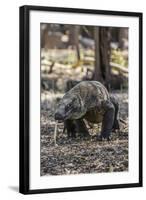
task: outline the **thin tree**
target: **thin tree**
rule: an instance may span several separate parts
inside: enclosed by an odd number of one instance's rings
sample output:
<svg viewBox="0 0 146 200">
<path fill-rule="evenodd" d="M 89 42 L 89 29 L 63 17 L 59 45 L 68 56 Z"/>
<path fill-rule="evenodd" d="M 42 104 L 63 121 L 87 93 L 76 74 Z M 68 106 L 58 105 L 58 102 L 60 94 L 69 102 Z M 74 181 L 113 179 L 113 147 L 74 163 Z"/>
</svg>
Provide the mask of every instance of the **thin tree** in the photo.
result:
<svg viewBox="0 0 146 200">
<path fill-rule="evenodd" d="M 94 27 L 94 33 L 95 47 L 95 65 L 94 78 L 93 76 L 94 80 L 97 80 L 103 82 L 101 71 L 101 65 L 100 50 L 100 44 L 99 31 L 99 27 Z"/>
<path fill-rule="evenodd" d="M 94 30 L 95 49 L 95 67 L 94 76 L 94 80 L 97 80 L 103 82 L 107 85 L 109 84 L 111 75 L 111 70 L 109 65 L 110 59 L 110 28 L 104 27 L 95 27 Z"/>
<path fill-rule="evenodd" d="M 78 62 L 80 59 L 80 55 L 79 42 L 79 38 L 80 26 L 75 25 L 71 25 L 69 29 L 69 33 L 70 31 L 69 36 L 69 41 L 70 45 L 71 45 L 76 49 L 77 57 Z"/>
</svg>

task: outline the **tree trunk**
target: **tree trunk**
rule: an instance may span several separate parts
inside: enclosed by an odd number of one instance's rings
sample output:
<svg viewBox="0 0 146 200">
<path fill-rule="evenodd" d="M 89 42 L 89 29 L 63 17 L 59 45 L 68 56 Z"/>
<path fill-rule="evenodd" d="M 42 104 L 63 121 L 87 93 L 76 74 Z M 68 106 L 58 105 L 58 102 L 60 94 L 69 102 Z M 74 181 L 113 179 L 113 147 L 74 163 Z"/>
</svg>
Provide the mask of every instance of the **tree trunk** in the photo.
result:
<svg viewBox="0 0 146 200">
<path fill-rule="evenodd" d="M 94 76 L 94 80 L 100 81 L 106 84 L 107 85 L 109 84 L 111 71 L 110 70 L 109 62 L 110 60 L 110 33 L 108 28 L 104 27 L 95 27 L 94 30 L 95 48 L 95 67 Z"/>
<path fill-rule="evenodd" d="M 45 48 L 48 38 L 48 30 L 49 28 L 47 24 L 42 24 L 41 27 L 41 48 Z"/>
<path fill-rule="evenodd" d="M 73 46 L 76 50 L 77 56 L 77 60 L 80 60 L 80 56 L 79 43 L 79 37 L 78 39 L 79 36 L 80 26 L 74 25 L 76 26 L 70 26 L 70 35 L 69 44 Z"/>
<path fill-rule="evenodd" d="M 100 30 L 100 51 L 101 61 L 102 75 L 104 79 L 106 84 L 109 84 L 111 74 L 110 61 L 110 33 L 109 28 L 103 27 L 101 27 Z"/>
<path fill-rule="evenodd" d="M 99 27 L 94 27 L 94 33 L 95 47 L 95 68 L 93 78 L 94 80 L 101 81 L 102 83 L 103 79 L 102 81 L 101 69 L 101 65 L 100 52 L 100 46 L 99 31 Z"/>
<path fill-rule="evenodd" d="M 120 28 L 119 31 L 119 39 L 118 37 L 119 41 L 119 47 L 122 49 L 126 49 L 127 48 L 128 38 L 128 28 Z"/>
</svg>

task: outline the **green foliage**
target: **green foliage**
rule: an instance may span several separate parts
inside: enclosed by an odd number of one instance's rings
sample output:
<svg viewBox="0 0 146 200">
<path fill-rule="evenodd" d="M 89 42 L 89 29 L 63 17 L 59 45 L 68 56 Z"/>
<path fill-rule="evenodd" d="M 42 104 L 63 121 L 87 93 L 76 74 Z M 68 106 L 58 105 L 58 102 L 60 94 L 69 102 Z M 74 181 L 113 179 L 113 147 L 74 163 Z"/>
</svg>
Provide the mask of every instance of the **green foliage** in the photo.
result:
<svg viewBox="0 0 146 200">
<path fill-rule="evenodd" d="M 122 66 L 123 66 L 127 67 L 128 65 L 128 60 L 120 49 L 116 50 L 112 50 L 111 53 L 111 62 L 118 64 Z"/>
</svg>

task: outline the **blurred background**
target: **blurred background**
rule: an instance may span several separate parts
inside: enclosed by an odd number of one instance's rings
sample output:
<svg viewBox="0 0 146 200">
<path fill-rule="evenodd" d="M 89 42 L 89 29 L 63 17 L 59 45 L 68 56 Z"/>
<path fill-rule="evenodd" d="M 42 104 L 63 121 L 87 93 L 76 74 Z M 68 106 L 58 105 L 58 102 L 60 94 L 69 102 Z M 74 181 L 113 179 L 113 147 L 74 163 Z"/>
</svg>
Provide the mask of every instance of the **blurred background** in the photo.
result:
<svg viewBox="0 0 146 200">
<path fill-rule="evenodd" d="M 50 88 L 53 87 L 59 90 L 63 89 L 65 86 L 67 81 L 72 80 L 80 81 L 83 80 L 96 80 L 101 82 L 109 89 L 116 89 L 127 88 L 128 78 L 128 28 L 106 27 L 83 26 L 75 25 L 48 24 L 41 24 L 41 66 L 42 88 L 52 89 Z"/>
</svg>

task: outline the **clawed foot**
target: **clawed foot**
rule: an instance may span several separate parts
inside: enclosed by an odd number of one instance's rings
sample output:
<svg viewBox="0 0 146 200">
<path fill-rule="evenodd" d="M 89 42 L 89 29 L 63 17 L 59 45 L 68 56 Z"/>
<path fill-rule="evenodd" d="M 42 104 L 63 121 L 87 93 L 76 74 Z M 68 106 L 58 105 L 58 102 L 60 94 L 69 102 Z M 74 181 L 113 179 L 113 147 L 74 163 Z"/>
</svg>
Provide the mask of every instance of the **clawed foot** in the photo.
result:
<svg viewBox="0 0 146 200">
<path fill-rule="evenodd" d="M 104 137 L 103 135 L 98 135 L 97 137 L 97 141 L 111 141 L 111 140 L 110 136 L 106 137 L 108 136 Z"/>
</svg>

